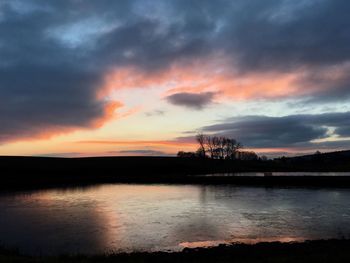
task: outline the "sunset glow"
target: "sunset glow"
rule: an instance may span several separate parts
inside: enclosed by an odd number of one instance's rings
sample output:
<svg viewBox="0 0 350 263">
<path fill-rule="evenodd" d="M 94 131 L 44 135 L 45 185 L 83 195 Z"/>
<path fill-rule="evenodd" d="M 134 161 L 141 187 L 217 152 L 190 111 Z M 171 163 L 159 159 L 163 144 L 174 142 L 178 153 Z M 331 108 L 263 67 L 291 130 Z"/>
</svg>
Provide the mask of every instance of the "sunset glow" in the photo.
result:
<svg viewBox="0 0 350 263">
<path fill-rule="evenodd" d="M 0 44 L 0 155 L 81 156 L 124 155 L 175 155 L 178 150 L 195 151 L 194 135 L 198 132 L 223 135 L 236 138 L 248 149 L 271 156 L 294 155 L 320 150 L 325 151 L 347 149 L 350 145 L 349 101 L 350 93 L 349 20 L 343 12 L 345 3 L 312 0 L 296 3 L 289 1 L 259 3 L 253 10 L 246 1 L 203 1 L 199 9 L 194 2 L 172 1 L 145 1 L 111 2 L 107 5 L 97 2 L 69 1 L 67 6 L 34 0 L 0 3 L 0 30 L 2 37 Z M 339 19 L 330 20 L 327 27 L 320 29 L 320 24 L 336 12 Z M 22 33 L 13 35 L 10 31 Z"/>
</svg>

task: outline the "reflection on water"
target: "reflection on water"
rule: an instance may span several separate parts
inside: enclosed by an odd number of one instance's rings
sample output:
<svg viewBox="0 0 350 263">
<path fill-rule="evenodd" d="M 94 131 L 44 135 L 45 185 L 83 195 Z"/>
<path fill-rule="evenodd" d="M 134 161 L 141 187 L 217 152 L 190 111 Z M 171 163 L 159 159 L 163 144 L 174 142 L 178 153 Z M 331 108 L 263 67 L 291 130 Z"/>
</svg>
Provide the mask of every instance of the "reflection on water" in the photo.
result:
<svg viewBox="0 0 350 263">
<path fill-rule="evenodd" d="M 187 248 L 209 247 L 217 246 L 221 244 L 241 243 L 250 244 L 255 244 L 261 242 L 272 242 L 276 241 L 283 242 L 301 242 L 305 240 L 305 238 L 303 237 L 272 237 L 266 238 L 263 237 L 254 239 L 248 238 L 236 238 L 233 240 L 213 240 L 205 241 L 189 242 L 185 242 L 178 244 L 182 247 Z"/>
<path fill-rule="evenodd" d="M 183 247 L 201 246 L 229 242 L 248 242 L 280 240 L 287 241 L 348 236 L 350 232 L 350 191 L 333 189 L 288 189 L 221 186 L 132 185 L 117 184 L 78 189 L 37 191 L 32 192 L 4 194 L 0 194 L 0 243 L 17 247 L 27 253 L 93 253 L 115 251 L 148 250 L 177 250 Z"/>
</svg>

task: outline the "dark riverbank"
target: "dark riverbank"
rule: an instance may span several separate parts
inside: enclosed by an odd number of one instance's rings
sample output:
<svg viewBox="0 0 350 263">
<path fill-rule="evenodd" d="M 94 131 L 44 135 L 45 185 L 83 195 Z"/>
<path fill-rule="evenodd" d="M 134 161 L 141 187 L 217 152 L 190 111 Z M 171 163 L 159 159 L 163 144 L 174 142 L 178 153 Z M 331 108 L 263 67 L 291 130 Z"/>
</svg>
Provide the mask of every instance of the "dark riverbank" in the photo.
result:
<svg viewBox="0 0 350 263">
<path fill-rule="evenodd" d="M 80 255 L 80 256 L 39 257 L 34 257 L 24 256 L 15 251 L 0 249 L 0 262 L 141 262 L 200 262 L 234 262 L 241 263 L 272 262 L 350 262 L 350 240 L 330 240 L 308 241 L 300 243 L 282 243 L 278 242 L 266 243 L 260 243 L 252 245 L 241 244 L 227 245 L 222 245 L 217 247 L 207 248 L 185 249 L 181 252 L 174 252 L 170 253 L 162 252 L 146 253 L 148 252 L 134 253 L 129 253 L 89 256 Z"/>
<path fill-rule="evenodd" d="M 343 176 L 339 177 L 333 176 L 329 177 L 301 176 L 297 177 L 281 176 L 249 177 L 237 177 L 217 176 L 213 177 L 195 176 L 188 176 L 201 174 L 239 172 L 270 172 L 297 171 L 306 172 L 310 171 L 317 172 L 339 172 L 350 171 L 350 162 L 347 158 L 327 158 L 318 156 L 316 160 L 304 159 L 286 159 L 271 161 L 240 161 L 187 158 L 167 157 L 102 157 L 80 158 L 55 158 L 33 157 L 0 157 L 0 163 L 1 181 L 0 188 L 4 189 L 82 185 L 100 183 L 162 183 L 217 184 L 255 185 L 270 186 L 300 186 L 331 187 L 350 187 L 350 177 Z"/>
</svg>

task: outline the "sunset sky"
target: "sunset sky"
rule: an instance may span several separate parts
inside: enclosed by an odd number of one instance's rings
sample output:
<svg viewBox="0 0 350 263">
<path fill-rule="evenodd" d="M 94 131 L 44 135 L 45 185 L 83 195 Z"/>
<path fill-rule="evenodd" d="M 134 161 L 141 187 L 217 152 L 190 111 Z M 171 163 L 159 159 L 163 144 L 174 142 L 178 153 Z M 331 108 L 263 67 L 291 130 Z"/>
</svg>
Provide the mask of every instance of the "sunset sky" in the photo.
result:
<svg viewBox="0 0 350 263">
<path fill-rule="evenodd" d="M 292 155 L 320 151 L 350 149 L 350 0 L 120 0 L 66 0 L 58 1 L 36 0 L 0 0 L 0 155 L 68 156 L 137 155 L 173 155 L 180 150 L 190 151 L 196 149 L 194 135 L 199 132 L 229 136 L 237 139 L 247 148 L 269 156 Z"/>
</svg>

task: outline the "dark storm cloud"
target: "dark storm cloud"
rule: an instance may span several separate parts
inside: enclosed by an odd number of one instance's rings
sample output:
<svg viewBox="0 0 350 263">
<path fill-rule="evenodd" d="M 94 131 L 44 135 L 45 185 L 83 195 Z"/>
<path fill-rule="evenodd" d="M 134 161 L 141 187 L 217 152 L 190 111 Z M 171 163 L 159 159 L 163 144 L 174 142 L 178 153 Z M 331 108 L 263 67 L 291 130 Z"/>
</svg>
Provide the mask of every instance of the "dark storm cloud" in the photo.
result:
<svg viewBox="0 0 350 263">
<path fill-rule="evenodd" d="M 166 97 L 167 100 L 172 104 L 180 106 L 184 106 L 190 108 L 196 109 L 198 110 L 212 103 L 215 95 L 216 94 L 212 92 L 194 93 L 188 93 L 185 92 L 181 93 L 177 93 Z"/>
<path fill-rule="evenodd" d="M 58 22 L 60 14 L 55 15 L 57 10 L 55 12 L 38 9 L 34 6 L 24 8 L 19 4 L 15 7 L 10 5 L 10 1 L 0 6 L 2 15 L 0 19 L 0 54 L 1 58 L 0 67 L 0 142 L 21 138 L 25 138 L 42 134 L 46 135 L 51 132 L 60 132 L 75 127 L 92 127 L 94 121 L 103 116 L 107 102 L 95 99 L 96 87 L 101 79 L 98 71 L 93 71 L 83 65 L 85 61 L 78 52 L 70 50 L 56 41 L 47 37 L 47 30 Z"/>
<path fill-rule="evenodd" d="M 311 115 L 293 115 L 280 117 L 258 116 L 248 116 L 231 118 L 219 124 L 207 126 L 202 128 L 203 132 L 211 133 L 236 138 L 248 147 L 260 147 L 264 148 L 277 147 L 295 147 L 304 148 L 317 146 L 322 147 L 325 145 L 330 146 L 333 144 L 339 146 L 339 142 L 334 142 L 312 143 L 310 141 L 329 137 L 330 133 L 342 137 L 350 136 L 350 111 L 343 113 L 331 113 Z"/>
<path fill-rule="evenodd" d="M 241 72 L 268 71 L 282 72 L 304 69 L 304 75 L 297 84 L 311 89 L 310 97 L 316 101 L 342 100 L 349 95 L 349 67 L 343 66 L 350 61 L 350 2 L 346 0 L 305 0 L 301 1 L 283 0 L 241 0 L 233 1 L 225 0 L 213 1 L 209 0 L 125 1 L 102 0 L 96 1 L 49 1 L 39 0 L 7 1 L 0 2 L 0 141 L 33 136 L 50 129 L 62 129 L 76 127 L 90 127 L 95 120 L 104 117 L 108 101 L 95 97 L 104 73 L 113 67 L 132 66 L 148 72 L 163 70 L 178 60 L 184 63 L 190 60 L 219 53 L 231 60 L 233 68 Z M 179 94 L 171 99 L 173 103 L 192 107 L 201 108 L 211 101 L 211 95 L 203 94 L 189 96 Z M 320 90 L 317 80 L 328 67 L 341 66 L 343 77 L 325 79 Z M 324 128 L 308 127 L 304 138 L 322 136 Z M 339 133 L 348 133 L 346 129 L 339 129 Z M 284 140 L 293 142 L 293 138 L 284 138 Z"/>
<path fill-rule="evenodd" d="M 231 47 L 240 51 L 238 57 L 240 60 L 240 65 L 249 69 L 256 68 L 260 68 L 286 69 L 297 66 L 313 66 L 332 65 L 335 63 L 345 62 L 349 60 L 350 54 L 350 33 L 349 28 L 350 24 L 350 20 L 347 14 L 350 9 L 350 2 L 345 0 L 339 0 L 331 1 L 325 0 L 291 1 L 244 1 L 237 10 L 241 15 L 237 18 L 232 18 L 232 26 L 228 26 L 226 29 L 231 35 L 233 42 Z"/>
</svg>

